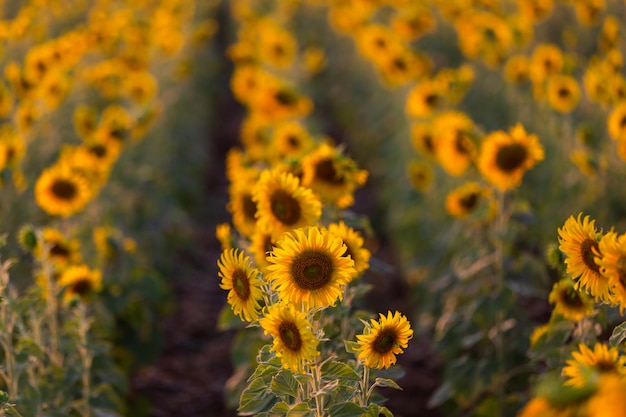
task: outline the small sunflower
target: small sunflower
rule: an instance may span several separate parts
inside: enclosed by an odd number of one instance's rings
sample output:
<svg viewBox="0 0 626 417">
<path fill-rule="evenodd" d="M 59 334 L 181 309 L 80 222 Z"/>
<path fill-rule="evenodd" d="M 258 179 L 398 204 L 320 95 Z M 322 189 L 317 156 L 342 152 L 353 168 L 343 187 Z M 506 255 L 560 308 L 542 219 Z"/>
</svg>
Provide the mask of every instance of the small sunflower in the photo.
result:
<svg viewBox="0 0 626 417">
<path fill-rule="evenodd" d="M 267 260 L 268 255 L 276 244 L 276 240 L 272 237 L 272 233 L 269 231 L 265 231 L 259 228 L 257 228 L 250 238 L 250 245 L 248 249 L 252 254 L 256 264 L 264 275 L 266 272 L 266 267 L 270 264 Z"/>
<path fill-rule="evenodd" d="M 433 183 L 434 175 L 433 170 L 430 164 L 418 160 L 410 161 L 407 167 L 407 174 L 409 181 L 413 187 L 416 191 L 423 192 L 428 191 L 431 187 Z"/>
<path fill-rule="evenodd" d="M 594 310 L 594 300 L 582 292 L 576 290 L 572 281 L 567 277 L 555 283 L 549 295 L 549 300 L 550 304 L 554 304 L 554 308 L 553 313 L 558 314 L 571 321 L 577 321 L 592 314 Z"/>
<path fill-rule="evenodd" d="M 69 303 L 78 298 L 83 301 L 87 300 L 92 293 L 99 292 L 102 288 L 102 276 L 100 270 L 91 270 L 87 265 L 73 265 L 64 270 L 59 279 L 58 285 L 64 288 L 64 293 L 63 298 L 64 302 Z"/>
<path fill-rule="evenodd" d="M 421 153 L 425 157 L 430 160 L 436 160 L 438 142 L 436 140 L 433 134 L 433 124 L 429 122 L 414 122 L 411 127 L 411 142 L 415 150 Z"/>
<path fill-rule="evenodd" d="M 504 75 L 507 82 L 514 84 L 518 84 L 529 80 L 529 62 L 528 58 L 524 55 L 512 55 L 507 61 L 504 67 Z"/>
<path fill-rule="evenodd" d="M 270 153 L 277 155 L 280 160 L 292 158 L 299 158 L 314 148 L 315 143 L 313 138 L 302 124 L 294 121 L 290 121 L 278 125 L 273 132 L 271 140 L 273 152 Z"/>
<path fill-rule="evenodd" d="M 278 238 L 284 233 L 300 227 L 304 227 L 315 224 L 320 218 L 322 209 L 320 200 L 309 188 L 301 186 L 297 177 L 290 173 L 275 169 L 263 171 L 258 182 L 253 194 L 253 199 L 257 204 L 258 226 L 265 230 L 271 230 L 274 237 Z"/>
<path fill-rule="evenodd" d="M 279 296 L 282 300 L 299 305 L 303 304 L 308 308 L 326 307 L 335 305 L 337 299 L 343 300 L 343 288 L 356 274 L 353 259 L 344 256 L 347 247 L 342 239 L 324 229 L 313 226 L 306 229 L 300 228 L 284 235 L 277 243 L 268 257 L 267 278 L 271 283 L 273 288 L 279 292 Z"/>
<path fill-rule="evenodd" d="M 612 139 L 617 140 L 626 140 L 626 101 L 623 101 L 615 106 L 610 113 L 607 120 L 607 125 L 609 134 Z"/>
<path fill-rule="evenodd" d="M 476 148 L 473 137 L 474 123 L 469 116 L 461 112 L 455 111 L 447 111 L 438 115 L 433 122 L 433 139 L 437 144 L 436 152 L 438 160 L 444 170 L 449 174 L 455 176 L 461 176 L 471 165 L 476 153 Z"/>
<path fill-rule="evenodd" d="M 582 217 L 582 213 L 579 213 L 578 217 L 570 216 L 565 222 L 562 228 L 558 228 L 559 242 L 559 249 L 565 256 L 566 271 L 575 282 L 575 287 L 583 290 L 590 294 L 597 300 L 606 300 L 609 296 L 609 281 L 601 274 L 600 267 L 594 259 L 599 255 L 599 242 L 601 235 L 595 228 L 595 220 L 590 220 L 589 216 Z"/>
<path fill-rule="evenodd" d="M 354 265 L 357 276 L 365 271 L 369 268 L 369 261 L 371 254 L 369 250 L 364 247 L 364 239 L 356 230 L 341 221 L 337 223 L 332 223 L 328 225 L 328 231 L 341 238 L 346 246 L 346 250 L 343 256 L 352 258 L 354 261 Z"/>
<path fill-rule="evenodd" d="M 80 240 L 75 238 L 69 238 L 57 229 L 49 227 L 45 227 L 42 232 L 42 245 L 37 245 L 34 250 L 35 257 L 42 260 L 44 256 L 43 248 L 48 248 L 47 256 L 48 260 L 52 262 L 55 267 L 63 268 L 68 265 L 81 262 Z"/>
<path fill-rule="evenodd" d="M 227 208 L 232 214 L 232 222 L 237 231 L 245 236 L 249 236 L 253 234 L 256 228 L 256 223 L 257 205 L 253 198 L 254 183 L 249 181 L 238 181 L 231 184 L 229 188 L 230 199 Z"/>
<path fill-rule="evenodd" d="M 567 377 L 566 385 L 582 388 L 596 382 L 588 380 L 597 378 L 599 373 L 611 372 L 615 372 L 623 377 L 626 376 L 626 357 L 620 356 L 616 347 L 610 347 L 601 343 L 596 343 L 592 349 L 581 343 L 576 351 L 572 352 L 572 359 L 567 360 L 565 366 L 562 371 L 563 376 Z"/>
<path fill-rule="evenodd" d="M 219 270 L 218 275 L 221 277 L 220 288 L 228 291 L 227 301 L 231 306 L 233 312 L 243 320 L 251 322 L 257 319 L 259 315 L 260 304 L 259 302 L 262 298 L 261 282 L 258 277 L 259 271 L 253 267 L 248 256 L 244 257 L 244 253 L 238 249 L 229 249 L 222 252 L 218 264 Z"/>
<path fill-rule="evenodd" d="M 496 203 L 491 189 L 476 182 L 469 182 L 453 190 L 446 196 L 445 205 L 446 210 L 451 216 L 463 219 L 471 216 L 475 216 L 486 219 L 494 218 L 496 208 Z"/>
<path fill-rule="evenodd" d="M 379 312 L 380 317 L 378 321 L 371 319 L 371 325 L 365 326 L 364 333 L 356 336 L 359 345 L 358 352 L 358 359 L 364 361 L 365 365 L 369 367 L 378 369 L 387 368 L 396 363 L 396 355 L 404 352 L 403 349 L 407 348 L 408 342 L 413 336 L 413 331 L 407 318 L 397 311 L 392 315 L 390 310 L 386 316 Z"/>
<path fill-rule="evenodd" d="M 624 376 L 614 372 L 605 372 L 600 375 L 596 384 L 596 389 L 592 396 L 586 402 L 586 417 L 620 417 L 626 415 L 626 396 L 623 395 L 626 390 L 626 379 Z"/>
<path fill-rule="evenodd" d="M 222 250 L 225 251 L 233 248 L 233 241 L 234 239 L 231 232 L 231 227 L 229 223 L 221 223 L 216 226 L 215 233 L 216 238 L 220 243 Z"/>
<path fill-rule="evenodd" d="M 553 44 L 538 44 L 535 48 L 531 56 L 529 66 L 529 75 L 534 84 L 539 84 L 546 80 L 551 75 L 559 73 L 563 67 L 564 61 L 563 54 L 559 47 Z"/>
<path fill-rule="evenodd" d="M 626 234 L 618 235 L 612 231 L 605 234 L 601 239 L 599 243 L 599 254 L 596 254 L 595 260 L 596 264 L 600 266 L 600 272 L 608 281 L 610 289 L 610 302 L 614 305 L 619 305 L 620 314 L 626 309 Z"/>
<path fill-rule="evenodd" d="M 38 205 L 51 215 L 58 215 L 64 217 L 68 217 L 73 214 L 82 210 L 91 198 L 92 193 L 86 180 L 81 176 L 73 172 L 70 167 L 60 165 L 56 165 L 43 171 L 35 185 L 35 197 Z"/>
<path fill-rule="evenodd" d="M 281 363 L 285 369 L 290 369 L 295 372 L 303 372 L 303 366 L 304 362 L 313 361 L 320 352 L 316 349 L 319 341 L 313 333 L 310 324 L 306 318 L 306 313 L 297 311 L 293 304 L 289 303 L 279 303 L 269 307 L 263 318 L 259 319 L 259 323 L 263 329 L 265 334 L 271 334 L 274 339 L 271 351 L 276 352 L 276 356 L 281 358 Z"/>
<path fill-rule="evenodd" d="M 549 105 L 554 109 L 562 113 L 570 113 L 576 106 L 580 99 L 581 93 L 580 88 L 576 79 L 570 76 L 562 74 L 556 74 L 548 77 L 547 88 L 547 97 Z"/>
<path fill-rule="evenodd" d="M 520 185 L 524 173 L 544 158 L 544 150 L 536 135 L 527 133 L 522 125 L 518 124 L 512 128 L 508 134 L 502 131 L 492 132 L 484 138 L 478 158 L 477 164 L 482 176 L 502 191 L 512 189 Z"/>
<path fill-rule="evenodd" d="M 407 97 L 405 109 L 407 114 L 412 117 L 419 118 L 431 117 L 435 112 L 441 110 L 446 104 L 446 84 L 433 79 L 427 79 L 416 84 L 409 92 Z"/>
</svg>

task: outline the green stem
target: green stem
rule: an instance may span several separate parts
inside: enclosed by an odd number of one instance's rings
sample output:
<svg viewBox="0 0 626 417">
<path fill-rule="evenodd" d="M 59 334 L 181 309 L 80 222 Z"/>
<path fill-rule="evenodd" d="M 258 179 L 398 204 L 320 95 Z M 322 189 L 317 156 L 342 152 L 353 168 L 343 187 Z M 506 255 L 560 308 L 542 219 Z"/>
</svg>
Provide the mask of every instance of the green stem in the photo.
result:
<svg viewBox="0 0 626 417">
<path fill-rule="evenodd" d="M 86 305 L 81 301 L 78 308 L 79 320 L 78 326 L 79 338 L 79 346 L 78 348 L 81 359 L 82 369 L 82 390 L 83 404 L 82 417 L 90 417 L 90 406 L 91 386 L 90 381 L 91 377 L 90 372 L 93 356 L 88 347 L 88 334 L 90 323 L 86 313 Z"/>
<path fill-rule="evenodd" d="M 313 374 L 314 392 L 315 396 L 316 412 L 316 417 L 324 417 L 323 403 L 323 399 L 319 392 L 321 388 L 321 371 L 319 363 L 318 364 L 316 359 L 316 364 L 312 368 Z"/>
<path fill-rule="evenodd" d="M 495 254 L 496 252 L 495 266 L 496 270 L 494 276 L 494 292 L 492 295 L 497 299 L 501 298 L 504 287 L 504 237 L 506 225 L 505 206 L 505 191 L 497 191 L 498 204 L 498 208 L 496 220 L 496 241 Z M 498 367 L 497 377 L 495 381 L 495 388 L 501 412 L 504 403 L 505 387 L 505 382 L 504 377 L 506 373 L 503 326 L 504 320 L 504 311 L 498 307 L 495 317 L 495 330 L 494 343 L 496 352 L 496 359 Z"/>
<path fill-rule="evenodd" d="M 368 405 L 369 399 L 369 392 L 370 394 L 369 387 L 370 369 L 367 365 L 363 365 L 363 378 L 361 382 L 361 391 L 362 395 L 361 400 L 361 406 L 365 407 Z"/>
</svg>

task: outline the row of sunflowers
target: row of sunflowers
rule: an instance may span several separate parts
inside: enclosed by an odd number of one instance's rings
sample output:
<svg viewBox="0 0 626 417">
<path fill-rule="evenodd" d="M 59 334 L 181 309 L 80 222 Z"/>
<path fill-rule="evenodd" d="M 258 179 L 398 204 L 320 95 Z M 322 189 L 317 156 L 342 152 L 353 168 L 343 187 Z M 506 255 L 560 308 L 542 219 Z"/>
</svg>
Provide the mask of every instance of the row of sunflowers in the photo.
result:
<svg viewBox="0 0 626 417">
<path fill-rule="evenodd" d="M 615 0 L 423 0 L 348 0 L 262 1 L 232 0 L 227 6 L 235 28 L 227 54 L 234 66 L 229 87 L 246 112 L 240 127 L 240 145 L 230 151 L 226 160 L 231 222 L 217 226 L 216 234 L 224 250 L 218 262 L 221 288 L 228 292 L 220 326 L 239 331 L 233 348 L 237 370 L 229 384 L 229 402 L 242 415 L 372 416 L 393 415 L 377 388 L 402 386 L 402 354 L 415 334 L 428 336 L 441 363 L 441 384 L 430 397 L 428 412 L 457 416 L 626 416 L 624 325 L 626 237 L 622 192 L 626 146 L 626 111 L 623 54 L 626 3 Z M 375 253 L 381 235 L 392 244 L 411 310 L 370 313 L 364 296 L 379 289 L 371 284 L 371 270 L 390 271 Z M 424 411 L 408 405 L 404 412 L 411 416 Z M 600 218 L 608 231 L 595 227 Z"/>
</svg>

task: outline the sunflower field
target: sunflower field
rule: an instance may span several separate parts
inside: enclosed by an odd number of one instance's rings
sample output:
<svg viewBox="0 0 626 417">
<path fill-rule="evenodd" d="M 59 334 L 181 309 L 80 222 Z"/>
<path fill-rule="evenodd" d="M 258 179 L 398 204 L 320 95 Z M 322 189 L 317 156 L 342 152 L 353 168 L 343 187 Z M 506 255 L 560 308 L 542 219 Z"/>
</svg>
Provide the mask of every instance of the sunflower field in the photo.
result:
<svg viewBox="0 0 626 417">
<path fill-rule="evenodd" d="M 396 416 L 475 417 L 626 417 L 626 191 L 626 145 L 625 2 L 621 0 L 0 0 L 0 416 L 25 417 L 301 416 L 320 417 Z"/>
</svg>

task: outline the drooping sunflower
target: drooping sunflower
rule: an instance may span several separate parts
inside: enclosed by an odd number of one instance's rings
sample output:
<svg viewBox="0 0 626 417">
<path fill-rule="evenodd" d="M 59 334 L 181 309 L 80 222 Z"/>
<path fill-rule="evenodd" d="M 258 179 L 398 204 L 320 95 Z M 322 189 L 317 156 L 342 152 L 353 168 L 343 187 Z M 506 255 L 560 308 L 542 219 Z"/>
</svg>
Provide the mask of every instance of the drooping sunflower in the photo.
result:
<svg viewBox="0 0 626 417">
<path fill-rule="evenodd" d="M 271 334 L 274 339 L 271 351 L 276 352 L 276 356 L 281 358 L 281 363 L 285 369 L 289 369 L 295 372 L 303 372 L 305 363 L 314 360 L 319 355 L 319 351 L 316 349 L 319 341 L 313 333 L 310 324 L 306 318 L 306 313 L 299 311 L 290 303 L 279 303 L 268 307 L 266 312 L 259 322 L 265 334 Z"/>
<path fill-rule="evenodd" d="M 595 258 L 596 264 L 600 266 L 600 273 L 607 279 L 610 290 L 610 302 L 614 305 L 618 305 L 621 314 L 626 308 L 626 234 L 619 235 L 612 231 L 605 234 L 601 239 L 599 243 L 599 253 Z"/>
<path fill-rule="evenodd" d="M 607 120 L 607 125 L 609 134 L 612 139 L 617 140 L 626 140 L 626 101 L 623 101 L 615 106 L 610 113 Z"/>
<path fill-rule="evenodd" d="M 535 134 L 527 134 L 522 124 L 517 124 L 507 133 L 500 131 L 493 132 L 486 136 L 483 140 L 477 163 L 479 169 L 484 178 L 502 191 L 510 190 L 520 185 L 524 173 L 544 158 L 544 150 Z"/>
<path fill-rule="evenodd" d="M 322 308 L 334 305 L 338 299 L 342 301 L 344 286 L 356 275 L 353 258 L 343 256 L 348 249 L 343 240 L 327 230 L 313 226 L 305 229 L 300 228 L 286 234 L 279 240 L 267 258 L 267 278 L 271 283 L 273 289 L 277 290 L 282 300 L 310 308 Z"/>
<path fill-rule="evenodd" d="M 565 256 L 566 271 L 575 282 L 575 287 L 583 290 L 590 294 L 597 300 L 608 300 L 610 287 L 608 279 L 601 274 L 600 267 L 595 261 L 595 257 L 600 255 L 599 242 L 601 235 L 595 228 L 595 220 L 590 220 L 588 215 L 583 218 L 581 212 L 577 217 L 571 216 L 566 220 L 562 228 L 558 228 L 559 242 L 559 249 Z"/>
<path fill-rule="evenodd" d="M 554 304 L 553 314 L 558 314 L 571 321 L 577 321 L 592 314 L 594 310 L 594 304 L 593 299 L 582 292 L 575 289 L 573 282 L 568 278 L 564 278 L 554 284 L 549 296 L 549 300 L 550 304 Z"/>
<path fill-rule="evenodd" d="M 85 265 L 72 265 L 65 269 L 59 278 L 58 285 L 64 288 L 63 301 L 68 303 L 75 299 L 79 299 L 83 301 L 87 300 L 91 294 L 98 292 L 102 289 L 102 273 L 98 270 L 93 270 Z"/>
<path fill-rule="evenodd" d="M 453 190 L 446 196 L 445 203 L 446 211 L 452 216 L 460 219 L 471 217 L 482 219 L 492 219 L 495 215 L 497 206 L 491 189 L 476 182 L 468 182 Z"/>
<path fill-rule="evenodd" d="M 251 322 L 257 319 L 259 315 L 260 305 L 260 301 L 262 298 L 261 282 L 258 277 L 259 271 L 253 267 L 249 257 L 244 255 L 243 251 L 235 248 L 223 251 L 218 262 L 219 271 L 217 276 L 221 277 L 220 288 L 228 291 L 227 301 L 231 306 L 233 312 L 243 320 Z"/>
<path fill-rule="evenodd" d="M 300 227 L 304 227 L 315 224 L 320 218 L 322 209 L 320 200 L 310 189 L 301 185 L 297 177 L 290 173 L 277 169 L 262 171 L 253 194 L 253 199 L 257 204 L 257 210 L 258 226 L 265 230 L 270 230 L 275 238 L 279 238 L 284 233 Z"/>
<path fill-rule="evenodd" d="M 602 343 L 596 343 L 592 349 L 582 343 L 578 345 L 578 350 L 572 352 L 572 359 L 567 360 L 561 374 L 568 379 L 564 384 L 580 388 L 587 386 L 594 383 L 599 374 L 607 372 L 615 372 L 623 377 L 626 376 L 626 358 L 620 355 L 617 347 L 610 347 Z"/>
<path fill-rule="evenodd" d="M 335 205 L 340 208 L 350 207 L 354 202 L 354 193 L 358 187 L 363 186 L 368 176 L 368 172 L 357 168 L 355 161 L 343 154 L 342 150 L 324 143 L 302 158 L 301 163 L 303 186 L 310 187 L 320 198 L 322 203 Z"/>
<path fill-rule="evenodd" d="M 550 106 L 554 109 L 562 113 L 569 113 L 575 108 L 579 101 L 581 93 L 579 85 L 575 78 L 568 75 L 560 74 L 556 74 L 549 77 L 547 83 L 547 99 Z"/>
<path fill-rule="evenodd" d="M 328 231 L 341 238 L 346 246 L 346 250 L 343 256 L 352 258 L 354 261 L 354 265 L 356 272 L 355 277 L 367 270 L 369 267 L 369 261 L 371 254 L 369 250 L 364 247 L 364 240 L 360 233 L 351 227 L 341 221 L 337 223 L 332 223 L 328 225 Z"/>
<path fill-rule="evenodd" d="M 59 165 L 55 165 L 43 171 L 35 185 L 35 197 L 38 205 L 48 213 L 52 215 L 58 215 L 63 217 L 67 217 L 77 212 L 81 211 L 91 198 L 92 193 L 86 180 L 72 171 L 70 167 Z"/>
<path fill-rule="evenodd" d="M 356 336 L 357 342 L 360 346 L 358 349 L 358 359 L 363 361 L 367 367 L 378 369 L 387 368 L 396 363 L 396 355 L 403 353 L 403 349 L 407 348 L 409 340 L 413 337 L 413 331 L 407 318 L 397 311 L 393 314 L 389 310 L 387 316 L 379 312 L 379 320 L 371 319 L 371 324 L 366 326 L 363 333 Z"/>
</svg>

